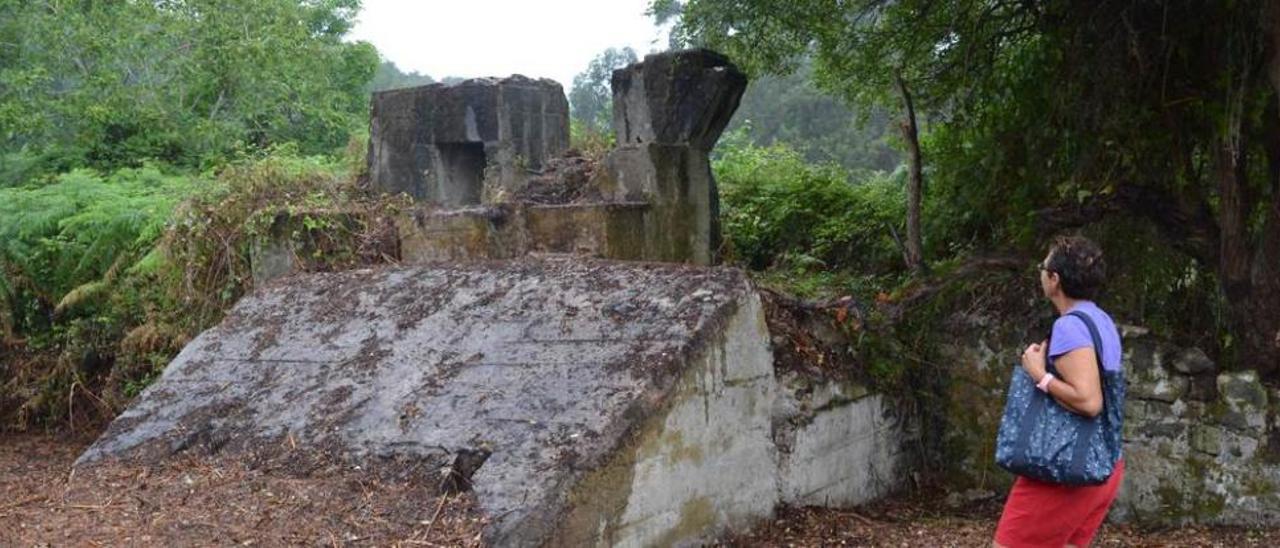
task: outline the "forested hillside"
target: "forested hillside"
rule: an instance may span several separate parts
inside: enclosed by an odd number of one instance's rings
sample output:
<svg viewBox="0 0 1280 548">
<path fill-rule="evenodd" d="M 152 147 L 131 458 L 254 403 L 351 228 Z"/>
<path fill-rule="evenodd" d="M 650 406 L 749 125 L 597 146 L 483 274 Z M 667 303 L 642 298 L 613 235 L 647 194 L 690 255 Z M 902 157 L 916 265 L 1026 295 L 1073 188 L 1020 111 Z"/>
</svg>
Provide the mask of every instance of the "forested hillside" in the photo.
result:
<svg viewBox="0 0 1280 548">
<path fill-rule="evenodd" d="M 367 108 L 363 91 L 378 63 L 377 51 L 368 44 L 342 42 L 359 4 L 355 0 L 311 1 L 79 2 L 50 0 L 31 2 L 6 1 L 0 31 L 4 46 L 0 50 L 0 127 L 6 128 L 0 140 L 5 160 L 3 185 L 11 186 L 42 174 L 78 167 L 105 169 L 139 166 L 144 159 L 191 167 L 208 166 L 245 151 L 293 141 L 304 154 L 329 152 L 345 143 L 350 130 Z"/>
</svg>

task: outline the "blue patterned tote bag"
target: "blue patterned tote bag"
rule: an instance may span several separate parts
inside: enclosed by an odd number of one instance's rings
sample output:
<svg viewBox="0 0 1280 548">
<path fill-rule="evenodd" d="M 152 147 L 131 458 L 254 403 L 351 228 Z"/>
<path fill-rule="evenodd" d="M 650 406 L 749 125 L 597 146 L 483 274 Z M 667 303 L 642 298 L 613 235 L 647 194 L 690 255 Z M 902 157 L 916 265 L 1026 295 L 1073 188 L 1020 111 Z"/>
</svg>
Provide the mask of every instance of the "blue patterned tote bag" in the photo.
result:
<svg viewBox="0 0 1280 548">
<path fill-rule="evenodd" d="M 1004 411 L 997 436 L 996 461 L 999 466 L 1015 474 L 1043 481 L 1072 485 L 1095 485 L 1104 483 L 1111 475 L 1121 454 L 1123 414 L 1126 385 L 1122 370 L 1108 371 L 1102 366 L 1102 341 L 1095 323 L 1083 312 L 1076 311 L 1069 314 L 1081 319 L 1089 330 L 1097 358 L 1103 393 L 1103 409 L 1096 417 L 1088 418 L 1070 411 L 1035 387 L 1035 381 L 1019 366 L 1015 366 L 1009 388 Z M 1050 357 L 1046 370 L 1059 377 Z"/>
</svg>

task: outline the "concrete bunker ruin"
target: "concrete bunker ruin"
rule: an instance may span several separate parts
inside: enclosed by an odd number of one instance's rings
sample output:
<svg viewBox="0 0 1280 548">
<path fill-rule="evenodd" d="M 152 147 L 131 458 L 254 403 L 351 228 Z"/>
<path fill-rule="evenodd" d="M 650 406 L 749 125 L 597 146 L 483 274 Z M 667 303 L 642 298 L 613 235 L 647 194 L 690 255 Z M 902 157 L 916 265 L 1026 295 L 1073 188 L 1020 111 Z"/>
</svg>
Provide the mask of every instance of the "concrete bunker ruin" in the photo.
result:
<svg viewBox="0 0 1280 548">
<path fill-rule="evenodd" d="M 739 270 L 711 266 L 718 246 L 717 201 L 708 155 L 737 105 L 747 79 L 720 54 L 696 50 L 652 55 L 614 74 L 614 127 L 620 144 L 599 163 L 567 153 L 567 107 L 557 84 L 517 77 L 399 90 L 373 96 L 369 162 L 373 187 L 413 196 L 418 202 L 397 224 L 400 266 L 274 279 L 299 269 L 288 262 L 289 241 L 262 248 L 262 287 L 239 302 L 223 322 L 195 339 L 79 459 L 80 466 L 106 459 L 161 459 L 180 452 L 278 451 L 297 446 L 338 459 L 461 472 L 489 521 L 485 539 L 497 545 L 592 545 L 663 546 L 706 539 L 771 515 L 778 504 L 854 505 L 894 490 L 914 459 L 906 450 L 914 425 L 886 400 L 852 379 L 781 366 L 775 355 L 793 342 L 770 326 L 767 304 Z"/>
<path fill-rule="evenodd" d="M 596 165 L 569 150 L 568 105 L 558 84 L 519 77 L 470 80 L 453 86 L 437 85 L 378 93 L 373 96 L 368 161 L 372 186 L 390 192 L 405 192 L 420 202 L 417 212 L 400 224 L 403 260 L 410 263 L 430 260 L 507 259 L 534 253 L 569 253 L 603 258 L 713 264 L 719 244 L 718 203 L 708 155 L 736 109 L 747 80 L 725 57 L 704 50 L 648 56 L 645 61 L 616 71 L 612 80 L 614 91 L 614 129 L 618 146 Z"/>
<path fill-rule="evenodd" d="M 567 148 L 569 140 L 569 107 L 560 86 L 552 81 L 513 76 L 505 79 L 484 78 L 468 80 L 454 85 L 436 84 L 376 93 L 372 102 L 368 162 L 371 180 L 378 189 L 392 193 L 406 193 L 416 200 L 448 207 L 459 207 L 481 204 L 484 183 L 508 187 L 521 180 L 525 169 L 538 170 L 551 158 Z M 485 173 L 491 167 L 497 171 Z"/>
</svg>

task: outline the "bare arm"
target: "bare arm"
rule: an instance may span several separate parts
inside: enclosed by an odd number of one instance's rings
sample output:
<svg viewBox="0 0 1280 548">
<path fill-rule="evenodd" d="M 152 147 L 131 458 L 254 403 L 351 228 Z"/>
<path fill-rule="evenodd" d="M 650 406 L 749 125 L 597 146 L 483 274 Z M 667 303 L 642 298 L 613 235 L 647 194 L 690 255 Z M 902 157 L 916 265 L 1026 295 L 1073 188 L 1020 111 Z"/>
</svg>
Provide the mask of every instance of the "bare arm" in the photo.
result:
<svg viewBox="0 0 1280 548">
<path fill-rule="evenodd" d="M 1070 351 L 1056 359 L 1054 363 L 1059 373 L 1048 387 L 1049 394 L 1061 404 L 1079 414 L 1089 417 L 1097 416 L 1102 410 L 1103 402 L 1100 377 L 1093 347 L 1082 347 Z"/>
<path fill-rule="evenodd" d="M 1096 360 L 1096 355 L 1092 347 L 1080 347 L 1058 357 L 1054 362 L 1058 373 L 1048 387 L 1049 394 L 1061 404 L 1076 413 L 1088 417 L 1095 417 L 1102 411 L 1103 401 L 1101 382 Z M 1045 359 L 1044 354 L 1047 345 L 1042 343 L 1029 346 L 1022 358 L 1023 367 L 1032 378 L 1038 382 L 1045 376 Z"/>
</svg>

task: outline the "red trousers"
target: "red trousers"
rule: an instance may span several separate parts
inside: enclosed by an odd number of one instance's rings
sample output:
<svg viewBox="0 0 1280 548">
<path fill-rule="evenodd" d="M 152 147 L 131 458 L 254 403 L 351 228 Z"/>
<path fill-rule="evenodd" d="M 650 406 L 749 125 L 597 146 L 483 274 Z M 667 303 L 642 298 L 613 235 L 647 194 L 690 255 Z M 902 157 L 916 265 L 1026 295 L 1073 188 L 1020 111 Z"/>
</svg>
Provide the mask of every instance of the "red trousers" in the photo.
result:
<svg viewBox="0 0 1280 548">
<path fill-rule="evenodd" d="M 995 542 L 1010 548 L 1060 548 L 1067 544 L 1084 547 L 1089 544 L 1103 521 L 1122 481 L 1124 473 L 1124 462 L 1122 458 L 1116 464 L 1113 474 L 1104 484 L 1093 486 L 1073 486 L 1044 482 L 1019 476 L 1012 487 L 996 531 Z"/>
</svg>

